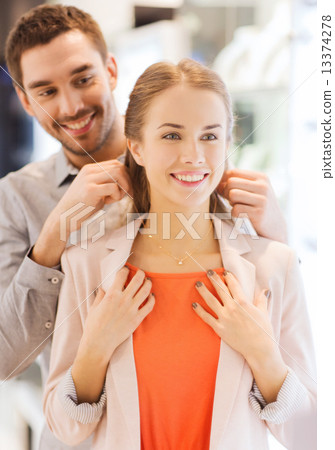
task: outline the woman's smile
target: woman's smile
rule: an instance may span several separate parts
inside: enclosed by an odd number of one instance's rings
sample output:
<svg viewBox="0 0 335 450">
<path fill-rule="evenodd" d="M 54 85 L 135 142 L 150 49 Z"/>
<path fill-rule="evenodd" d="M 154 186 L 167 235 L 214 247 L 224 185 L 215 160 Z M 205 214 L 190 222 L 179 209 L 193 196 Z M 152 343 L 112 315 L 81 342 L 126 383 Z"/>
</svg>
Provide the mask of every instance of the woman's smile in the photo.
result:
<svg viewBox="0 0 335 450">
<path fill-rule="evenodd" d="M 171 173 L 171 177 L 175 180 L 174 181 L 183 186 L 190 187 L 194 188 L 201 184 L 208 176 L 210 172 L 202 172 L 182 171 L 184 172 Z"/>
</svg>

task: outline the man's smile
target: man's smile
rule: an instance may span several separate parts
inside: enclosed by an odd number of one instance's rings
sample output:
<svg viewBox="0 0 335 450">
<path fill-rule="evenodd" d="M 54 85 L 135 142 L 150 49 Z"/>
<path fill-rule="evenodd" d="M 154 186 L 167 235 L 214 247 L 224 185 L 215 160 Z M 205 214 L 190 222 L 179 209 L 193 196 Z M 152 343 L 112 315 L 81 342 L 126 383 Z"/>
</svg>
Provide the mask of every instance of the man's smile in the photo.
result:
<svg viewBox="0 0 335 450">
<path fill-rule="evenodd" d="M 91 113 L 90 115 L 83 119 L 82 118 L 79 120 L 62 124 L 61 125 L 62 128 L 71 135 L 76 136 L 83 134 L 89 131 L 92 127 L 95 115 L 95 113 Z"/>
</svg>

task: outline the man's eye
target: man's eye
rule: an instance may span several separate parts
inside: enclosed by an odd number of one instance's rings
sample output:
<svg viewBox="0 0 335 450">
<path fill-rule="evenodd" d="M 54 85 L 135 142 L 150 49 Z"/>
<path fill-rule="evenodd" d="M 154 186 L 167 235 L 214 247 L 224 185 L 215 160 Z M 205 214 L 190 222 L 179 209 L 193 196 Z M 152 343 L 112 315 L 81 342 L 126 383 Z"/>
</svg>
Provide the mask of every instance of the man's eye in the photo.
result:
<svg viewBox="0 0 335 450">
<path fill-rule="evenodd" d="M 91 77 L 87 76 L 89 77 L 80 78 L 82 79 L 78 80 L 78 84 L 81 85 L 86 84 L 90 81 Z"/>
<path fill-rule="evenodd" d="M 203 138 L 200 139 L 205 140 L 215 140 L 218 138 L 213 134 L 207 134 L 201 137 Z"/>
<path fill-rule="evenodd" d="M 175 133 L 170 133 L 162 137 L 165 139 L 173 140 L 177 140 L 180 139 L 179 135 Z"/>
<path fill-rule="evenodd" d="M 51 95 L 55 92 L 55 89 L 49 89 L 45 91 L 44 91 L 39 94 L 39 96 L 46 97 L 50 96 Z"/>
</svg>

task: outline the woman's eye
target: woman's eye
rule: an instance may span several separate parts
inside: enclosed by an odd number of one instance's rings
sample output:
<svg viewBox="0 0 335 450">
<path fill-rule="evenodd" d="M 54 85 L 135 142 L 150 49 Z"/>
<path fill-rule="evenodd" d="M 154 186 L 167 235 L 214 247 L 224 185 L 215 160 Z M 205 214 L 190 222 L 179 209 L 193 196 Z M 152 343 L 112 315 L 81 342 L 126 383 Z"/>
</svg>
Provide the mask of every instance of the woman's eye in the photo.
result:
<svg viewBox="0 0 335 450">
<path fill-rule="evenodd" d="M 175 133 L 170 133 L 162 137 L 165 139 L 173 140 L 177 140 L 180 139 L 179 135 Z"/>
<path fill-rule="evenodd" d="M 204 140 L 215 140 L 218 138 L 213 134 L 208 134 L 204 135 L 201 139 Z"/>
</svg>

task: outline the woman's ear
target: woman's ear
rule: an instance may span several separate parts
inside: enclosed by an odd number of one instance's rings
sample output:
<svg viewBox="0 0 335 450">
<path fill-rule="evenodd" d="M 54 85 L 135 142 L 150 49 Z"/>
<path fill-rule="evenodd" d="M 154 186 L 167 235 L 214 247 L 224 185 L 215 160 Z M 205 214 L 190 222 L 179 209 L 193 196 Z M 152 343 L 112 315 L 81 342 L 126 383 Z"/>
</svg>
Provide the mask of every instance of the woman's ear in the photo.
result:
<svg viewBox="0 0 335 450">
<path fill-rule="evenodd" d="M 127 139 L 127 146 L 133 157 L 138 165 L 143 166 L 144 166 L 144 162 L 142 154 L 142 148 L 141 144 L 137 141 L 131 140 L 132 139 Z"/>
</svg>

